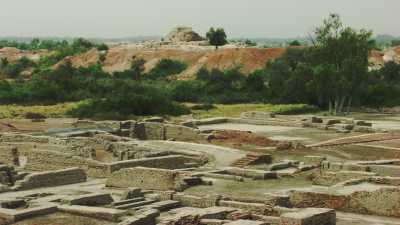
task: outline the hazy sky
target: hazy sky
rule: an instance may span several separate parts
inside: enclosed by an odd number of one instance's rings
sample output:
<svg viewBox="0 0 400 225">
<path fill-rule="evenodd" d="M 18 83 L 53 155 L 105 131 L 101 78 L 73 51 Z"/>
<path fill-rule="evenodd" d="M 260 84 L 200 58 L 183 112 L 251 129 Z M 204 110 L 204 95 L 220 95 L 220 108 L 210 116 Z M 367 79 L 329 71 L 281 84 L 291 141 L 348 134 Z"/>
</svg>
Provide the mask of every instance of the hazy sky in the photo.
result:
<svg viewBox="0 0 400 225">
<path fill-rule="evenodd" d="M 95 37 L 124 37 L 133 36 L 164 35 L 173 27 L 180 25 L 190 26 L 202 34 L 211 26 L 223 26 L 231 37 L 290 37 L 303 36 L 314 29 L 331 12 L 339 13 L 346 24 L 359 28 L 372 29 L 375 34 L 390 34 L 400 36 L 400 0 L 0 0 L 0 36 L 72 36 Z"/>
</svg>

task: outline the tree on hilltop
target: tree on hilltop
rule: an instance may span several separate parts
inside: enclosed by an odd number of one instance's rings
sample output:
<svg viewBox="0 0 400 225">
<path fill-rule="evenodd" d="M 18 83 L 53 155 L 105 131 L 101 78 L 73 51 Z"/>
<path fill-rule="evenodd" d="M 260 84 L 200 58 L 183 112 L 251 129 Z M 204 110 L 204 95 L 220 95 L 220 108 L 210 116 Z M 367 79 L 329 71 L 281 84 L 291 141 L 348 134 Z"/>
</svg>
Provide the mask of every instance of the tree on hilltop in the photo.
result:
<svg viewBox="0 0 400 225">
<path fill-rule="evenodd" d="M 216 47 L 217 50 L 219 46 L 222 46 L 228 43 L 227 38 L 227 36 L 223 28 L 219 28 L 215 29 L 213 27 L 207 32 L 206 36 L 210 44 Z"/>
<path fill-rule="evenodd" d="M 295 40 L 291 42 L 290 41 L 289 46 L 301 46 L 302 44 L 297 40 Z"/>
</svg>

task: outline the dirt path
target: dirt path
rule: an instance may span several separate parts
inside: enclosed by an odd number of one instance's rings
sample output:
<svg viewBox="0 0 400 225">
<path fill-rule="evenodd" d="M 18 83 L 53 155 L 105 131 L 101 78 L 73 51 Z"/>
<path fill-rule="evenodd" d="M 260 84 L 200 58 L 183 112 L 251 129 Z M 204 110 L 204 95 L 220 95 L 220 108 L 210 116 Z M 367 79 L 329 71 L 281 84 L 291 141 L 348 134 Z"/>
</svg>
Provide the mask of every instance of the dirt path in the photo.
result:
<svg viewBox="0 0 400 225">
<path fill-rule="evenodd" d="M 144 146 L 153 147 L 165 150 L 188 152 L 203 153 L 208 155 L 215 159 L 215 167 L 222 167 L 231 165 L 235 161 L 245 156 L 246 152 L 236 149 L 205 144 L 199 144 L 183 142 L 161 141 L 141 141 L 141 145 Z"/>
<path fill-rule="evenodd" d="M 373 134 L 367 134 L 356 136 L 349 137 L 330 140 L 328 141 L 315 144 L 307 145 L 310 147 L 323 147 L 336 146 L 343 145 L 358 144 L 365 143 L 382 141 L 389 140 L 393 140 L 400 139 L 400 134 L 398 133 L 377 133 Z"/>
<path fill-rule="evenodd" d="M 368 215 L 364 215 L 348 213 L 337 212 L 337 225 L 399 225 L 400 223 L 400 219 L 398 218 L 386 217 L 372 216 Z"/>
</svg>

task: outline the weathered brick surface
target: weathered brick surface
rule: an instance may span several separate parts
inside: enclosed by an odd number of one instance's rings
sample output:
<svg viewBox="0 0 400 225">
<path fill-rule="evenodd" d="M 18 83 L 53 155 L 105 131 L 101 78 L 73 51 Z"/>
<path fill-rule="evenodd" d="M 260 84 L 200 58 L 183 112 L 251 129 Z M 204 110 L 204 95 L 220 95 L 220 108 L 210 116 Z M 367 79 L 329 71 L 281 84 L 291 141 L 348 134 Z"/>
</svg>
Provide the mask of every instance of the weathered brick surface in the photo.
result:
<svg viewBox="0 0 400 225">
<path fill-rule="evenodd" d="M 11 166 L 18 165 L 19 165 L 19 161 L 18 159 L 19 153 L 17 148 L 13 146 L 0 146 L 0 163 L 6 164 Z"/>
<path fill-rule="evenodd" d="M 335 211 L 330 209 L 308 208 L 309 209 L 304 209 L 297 212 L 287 213 L 281 215 L 281 221 L 280 225 L 336 225 L 336 215 Z"/>
<path fill-rule="evenodd" d="M 180 193 L 173 195 L 173 200 L 178 201 L 180 202 L 182 206 L 191 207 L 202 208 L 206 208 L 216 206 L 218 205 L 218 202 L 220 197 L 215 195 L 208 196 L 202 197 L 191 195 Z"/>
<path fill-rule="evenodd" d="M 256 203 L 249 203 L 233 201 L 226 201 L 222 200 L 217 203 L 221 206 L 227 207 L 236 208 L 243 210 L 245 212 L 254 213 L 262 215 L 264 215 L 271 210 L 270 209 L 266 204 Z"/>
<path fill-rule="evenodd" d="M 120 217 L 124 216 L 127 212 L 125 210 L 121 210 L 108 208 L 99 207 L 81 206 L 75 205 L 71 206 L 65 205 L 61 205 L 57 207 L 61 212 L 65 212 L 67 213 L 79 215 L 96 218 L 98 219 L 102 219 L 110 221 L 118 222 L 120 221 Z"/>
<path fill-rule="evenodd" d="M 182 180 L 185 175 L 175 171 L 170 170 L 150 168 L 137 167 L 135 168 L 129 168 L 120 170 L 112 174 L 108 179 L 106 185 L 112 187 L 126 188 L 129 187 L 138 187 L 143 189 L 160 190 L 181 190 L 184 188 L 184 184 Z"/>
<path fill-rule="evenodd" d="M 362 191 L 356 192 L 351 195 L 348 207 L 344 210 L 351 212 L 373 215 L 385 216 L 400 217 L 400 187 L 389 187 L 387 188 L 381 188 L 375 191 L 367 192 L 369 191 Z"/>
<path fill-rule="evenodd" d="M 25 190 L 43 187 L 49 187 L 62 185 L 78 183 L 86 181 L 86 175 L 83 169 L 76 168 L 72 168 L 68 169 L 46 172 L 35 173 L 27 175 L 24 179 L 16 182 L 14 189 L 19 190 Z"/>
<path fill-rule="evenodd" d="M 341 182 L 353 179 L 359 179 L 372 177 L 376 175 L 375 173 L 366 172 L 354 171 L 340 171 L 336 172 L 325 172 L 318 176 L 313 180 L 313 184 L 317 185 L 330 186 L 337 184 Z"/>
<path fill-rule="evenodd" d="M 309 207 L 322 208 L 341 209 L 346 207 L 347 206 L 350 199 L 350 197 L 348 196 L 336 194 L 322 193 L 307 191 L 293 191 L 290 195 L 290 201 L 293 206 L 297 208 L 305 208 Z"/>
<path fill-rule="evenodd" d="M 305 208 L 310 207 L 335 209 L 340 211 L 372 215 L 385 216 L 400 217 L 400 187 L 381 187 L 375 190 L 369 190 L 357 191 L 347 194 L 340 194 L 322 193 L 307 191 L 295 191 L 291 193 L 290 200 L 293 206 L 297 208 Z"/>
</svg>

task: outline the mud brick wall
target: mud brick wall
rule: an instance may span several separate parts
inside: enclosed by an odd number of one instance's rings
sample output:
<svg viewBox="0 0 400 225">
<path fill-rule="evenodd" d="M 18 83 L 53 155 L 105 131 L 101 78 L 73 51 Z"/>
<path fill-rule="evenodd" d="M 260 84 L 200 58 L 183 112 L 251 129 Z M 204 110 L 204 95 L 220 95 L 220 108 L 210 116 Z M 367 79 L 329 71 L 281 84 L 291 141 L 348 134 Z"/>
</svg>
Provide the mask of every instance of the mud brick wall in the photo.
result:
<svg viewBox="0 0 400 225">
<path fill-rule="evenodd" d="M 108 179 L 106 185 L 112 187 L 124 188 L 131 187 L 138 187 L 144 189 L 148 189 L 165 191 L 170 190 L 181 190 L 180 183 L 182 177 L 180 173 L 176 171 L 161 169 L 147 168 L 141 167 L 132 168 L 122 169 L 112 174 Z"/>
<path fill-rule="evenodd" d="M 324 193 L 301 191 L 293 191 L 290 195 L 290 201 L 293 206 L 293 207 L 300 208 L 315 207 L 319 208 L 342 209 L 347 207 L 349 200 L 350 197 L 345 195 Z"/>
<path fill-rule="evenodd" d="M 5 164 L 11 166 L 18 165 L 18 150 L 16 147 L 10 146 L 0 146 L 0 163 Z"/>
<path fill-rule="evenodd" d="M 1 134 L 0 135 L 0 142 L 26 142 L 43 143 L 49 143 L 50 137 L 40 136 L 34 136 L 23 134 L 7 133 L 3 133 Z"/>
<path fill-rule="evenodd" d="M 91 160 L 87 160 L 88 164 L 87 168 L 87 173 L 89 177 L 103 178 L 107 178 L 111 176 L 111 174 L 122 169 L 128 168 L 141 167 L 155 168 L 164 169 L 177 169 L 186 168 L 185 163 L 197 163 L 197 160 L 189 157 L 174 155 L 169 156 L 157 157 L 150 158 L 136 159 L 116 162 L 110 163 L 102 163 L 95 161 Z"/>
<path fill-rule="evenodd" d="M 368 166 L 371 172 L 374 172 L 381 176 L 385 176 L 400 177 L 400 166 L 396 165 L 371 165 L 369 166 Z"/>
<path fill-rule="evenodd" d="M 170 124 L 165 124 L 164 127 L 165 136 L 165 140 L 173 139 L 178 140 L 184 141 L 185 140 L 196 140 L 201 138 L 201 136 L 199 136 L 200 132 L 198 129 L 191 128 L 189 127 L 176 125 Z"/>
<path fill-rule="evenodd" d="M 348 206 L 345 211 L 364 214 L 383 216 L 396 217 L 400 217 L 400 187 L 385 187 L 387 188 L 382 188 L 375 191 L 368 192 L 366 191 L 361 191 L 351 194 L 350 199 Z"/>
<path fill-rule="evenodd" d="M 336 214 L 334 210 L 324 209 L 313 208 L 309 208 L 307 209 L 303 209 L 297 212 L 285 213 L 281 215 L 281 221 L 280 225 L 305 225 L 303 224 L 310 225 L 336 225 Z"/>
<path fill-rule="evenodd" d="M 196 140 L 202 138 L 198 129 L 191 128 L 189 127 L 172 124 L 168 124 L 153 122 L 142 122 L 144 123 L 139 123 L 134 126 L 131 136 L 136 137 L 143 140 L 167 140 L 172 139 L 184 141 L 185 140 Z"/>
<path fill-rule="evenodd" d="M 351 194 L 338 194 L 322 193 L 302 191 L 295 191 L 291 193 L 290 200 L 293 206 L 297 208 L 315 207 L 322 208 L 329 208 L 347 212 L 372 215 L 383 216 L 400 217 L 400 211 L 398 210 L 400 207 L 400 187 L 383 187 L 379 189 L 371 191 L 357 191 Z"/>
<path fill-rule="evenodd" d="M 71 168 L 69 169 L 46 172 L 36 173 L 30 174 L 26 176 L 23 180 L 17 181 L 15 186 L 15 190 L 27 190 L 37 188 L 45 187 L 49 187 L 63 185 L 78 183 L 86 181 L 86 175 L 83 169 L 75 168 Z"/>
<path fill-rule="evenodd" d="M 112 173 L 124 168 L 143 167 L 147 167 L 167 169 L 176 169 L 185 168 L 185 164 L 197 162 L 195 159 L 189 157 L 173 155 L 169 156 L 149 158 L 130 160 L 111 163 L 104 163 L 68 154 L 55 151 L 26 150 L 19 152 L 19 160 L 26 170 L 37 171 L 56 170 L 74 167 L 78 167 L 85 170 L 89 177 L 104 178 L 109 177 Z"/>
<path fill-rule="evenodd" d="M 198 161 L 194 159 L 189 157 L 188 157 L 176 155 L 169 155 L 171 156 L 156 157 L 150 158 L 138 159 L 123 161 L 111 163 L 108 164 L 110 168 L 110 172 L 114 172 L 124 168 L 141 167 L 148 167 L 166 169 L 179 169 L 186 168 L 185 164 L 188 163 L 194 163 Z"/>
<path fill-rule="evenodd" d="M 271 208 L 265 204 L 257 203 L 247 203 L 243 202 L 231 201 L 230 201 L 223 200 L 219 201 L 219 206 L 234 208 L 236 208 L 240 209 L 245 212 L 258 214 L 262 215 L 266 215 L 267 213 L 271 211 Z"/>
<path fill-rule="evenodd" d="M 318 176 L 313 180 L 313 184 L 318 185 L 327 186 L 331 186 L 339 183 L 342 182 L 353 179 L 360 179 L 372 177 L 376 175 L 375 173 L 358 171 L 340 171 L 336 172 L 325 172 Z"/>
<path fill-rule="evenodd" d="M 165 140 L 164 126 L 162 123 L 150 122 L 146 122 L 144 123 L 140 123 L 135 126 L 135 131 L 136 135 L 139 139 L 150 140 Z"/>
<path fill-rule="evenodd" d="M 83 158 L 55 151 L 42 151 L 38 150 L 36 151 L 28 150 L 26 151 L 20 151 L 20 158 L 21 166 L 24 166 L 26 170 L 37 171 L 56 170 L 74 167 L 78 167 L 80 168 L 87 169 L 88 165 L 88 160 Z"/>
<path fill-rule="evenodd" d="M 182 206 L 188 207 L 205 208 L 216 206 L 218 205 L 218 202 L 220 198 L 221 197 L 216 195 L 214 196 L 199 197 L 197 196 L 180 193 L 178 193 L 173 195 L 173 200 L 178 201 L 180 202 Z"/>
</svg>

